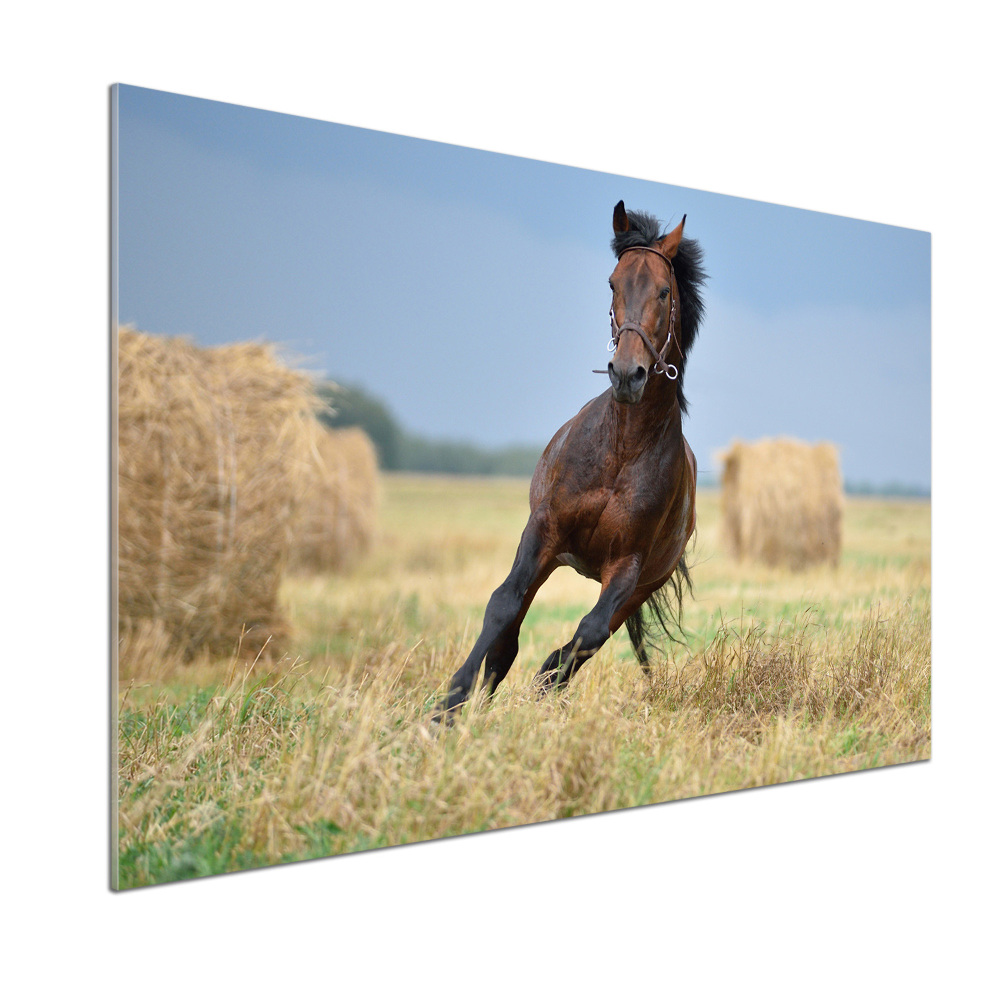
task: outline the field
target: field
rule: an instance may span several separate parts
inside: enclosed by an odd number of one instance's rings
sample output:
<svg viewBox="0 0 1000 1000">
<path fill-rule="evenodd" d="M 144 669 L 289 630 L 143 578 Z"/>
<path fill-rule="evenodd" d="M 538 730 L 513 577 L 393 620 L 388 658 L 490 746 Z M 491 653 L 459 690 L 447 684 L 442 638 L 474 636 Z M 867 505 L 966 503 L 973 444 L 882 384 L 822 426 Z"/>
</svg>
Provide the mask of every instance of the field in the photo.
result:
<svg viewBox="0 0 1000 1000">
<path fill-rule="evenodd" d="M 119 649 L 118 732 L 119 886 L 131 887 L 929 758 L 931 750 L 930 506 L 927 502 L 848 498 L 841 565 L 791 572 L 732 562 L 720 550 L 718 493 L 700 492 L 696 544 L 688 551 L 695 591 L 685 603 L 686 646 L 664 643 L 647 680 L 621 631 L 590 661 L 563 694 L 538 701 L 530 681 L 547 653 L 565 641 L 596 599 L 597 585 L 561 568 L 543 587 L 523 627 L 518 661 L 491 704 L 474 701 L 451 730 L 429 726 L 429 711 L 475 639 L 490 594 L 507 573 L 527 511 L 527 480 L 399 476 L 385 476 L 378 543 L 365 560 L 345 575 L 289 577 L 281 594 L 295 630 L 294 651 L 280 658 L 181 661 L 164 650 L 154 634 L 133 637 Z"/>
</svg>

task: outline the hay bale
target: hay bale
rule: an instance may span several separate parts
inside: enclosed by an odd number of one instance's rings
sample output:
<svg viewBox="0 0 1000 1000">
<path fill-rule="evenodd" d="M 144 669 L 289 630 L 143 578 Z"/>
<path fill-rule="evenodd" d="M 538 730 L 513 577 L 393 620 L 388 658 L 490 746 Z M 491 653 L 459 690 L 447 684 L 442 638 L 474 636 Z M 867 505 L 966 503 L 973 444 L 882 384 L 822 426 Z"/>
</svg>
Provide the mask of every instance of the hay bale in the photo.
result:
<svg viewBox="0 0 1000 1000">
<path fill-rule="evenodd" d="M 266 344 L 240 344 L 202 350 L 183 338 L 162 338 L 126 328 L 119 329 L 118 438 L 118 602 L 120 635 L 142 620 L 161 622 L 172 642 L 189 656 L 202 649 L 228 656 L 241 641 L 244 653 L 261 649 L 270 636 L 274 646 L 287 637 L 288 625 L 277 604 L 278 588 L 290 546 L 290 522 L 304 486 L 319 426 L 315 419 L 316 399 L 310 379 L 281 365 Z"/>
<path fill-rule="evenodd" d="M 375 447 L 361 428 L 326 429 L 320 434 L 317 443 L 318 461 L 313 465 L 308 487 L 294 522 L 290 566 L 296 570 L 315 571 L 343 570 L 353 564 L 370 548 L 375 532 L 378 504 L 378 467 Z"/>
<path fill-rule="evenodd" d="M 786 438 L 762 440 L 752 444 L 737 441 L 722 456 L 722 530 L 724 546 L 735 559 L 758 561 L 773 566 L 785 566 L 797 570 L 814 563 L 826 562 L 837 566 L 841 553 L 844 499 L 837 449 L 829 443 L 812 445 Z"/>
</svg>

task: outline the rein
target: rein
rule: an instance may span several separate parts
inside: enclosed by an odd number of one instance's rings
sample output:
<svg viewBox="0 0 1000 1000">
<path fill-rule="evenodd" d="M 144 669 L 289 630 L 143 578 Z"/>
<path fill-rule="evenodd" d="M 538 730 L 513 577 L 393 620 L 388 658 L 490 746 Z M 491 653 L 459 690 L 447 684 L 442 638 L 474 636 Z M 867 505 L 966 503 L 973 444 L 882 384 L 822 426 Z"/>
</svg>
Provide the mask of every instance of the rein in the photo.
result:
<svg viewBox="0 0 1000 1000">
<path fill-rule="evenodd" d="M 679 372 L 674 364 L 666 362 L 666 356 L 672 344 L 677 310 L 676 281 L 672 261 L 665 255 L 652 247 L 634 246 L 624 249 L 618 258 L 631 251 L 642 251 L 654 253 L 666 262 L 670 278 L 670 291 L 671 305 L 667 336 L 662 348 L 658 352 L 653 346 L 641 325 L 629 322 L 618 325 L 615 318 L 613 304 L 610 310 L 612 336 L 608 344 L 608 352 L 616 351 L 621 333 L 627 330 L 636 332 L 654 359 L 651 371 L 660 373 L 672 380 L 677 380 Z M 594 373 L 607 374 L 607 369 L 594 369 Z M 683 358 L 683 351 L 678 340 L 678 348 Z"/>
</svg>

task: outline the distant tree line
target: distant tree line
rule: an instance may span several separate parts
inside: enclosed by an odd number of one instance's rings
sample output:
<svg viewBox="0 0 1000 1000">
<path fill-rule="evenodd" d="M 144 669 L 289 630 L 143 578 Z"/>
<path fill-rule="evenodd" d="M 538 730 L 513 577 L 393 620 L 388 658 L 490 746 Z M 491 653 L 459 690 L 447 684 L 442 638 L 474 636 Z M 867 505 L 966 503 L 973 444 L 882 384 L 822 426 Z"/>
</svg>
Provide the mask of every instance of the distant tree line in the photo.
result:
<svg viewBox="0 0 1000 1000">
<path fill-rule="evenodd" d="M 488 449 L 464 442 L 428 439 L 405 431 L 383 403 L 360 388 L 328 382 L 319 387 L 319 394 L 326 407 L 320 414 L 321 421 L 329 427 L 360 427 L 367 433 L 377 450 L 381 468 L 394 471 L 433 472 L 459 474 L 524 476 L 532 473 L 542 450 L 542 446 L 514 446 L 496 449 Z"/>
<path fill-rule="evenodd" d="M 844 491 L 849 495 L 909 498 L 929 498 L 931 494 L 928 488 L 893 481 L 879 485 L 866 481 L 845 481 Z"/>
<path fill-rule="evenodd" d="M 431 440 L 406 432 L 383 403 L 360 388 L 328 382 L 321 385 L 319 392 L 326 407 L 319 418 L 330 427 L 359 426 L 366 432 L 376 447 L 381 468 L 386 470 L 481 475 L 530 476 L 542 451 L 542 446 L 515 446 L 498 449 L 487 449 L 472 444 L 454 441 Z M 852 495 L 873 495 L 907 497 L 929 497 L 929 490 L 896 482 L 878 485 L 863 481 L 846 481 L 845 492 Z M 720 482 L 713 472 L 699 472 L 698 486 L 717 489 Z"/>
</svg>

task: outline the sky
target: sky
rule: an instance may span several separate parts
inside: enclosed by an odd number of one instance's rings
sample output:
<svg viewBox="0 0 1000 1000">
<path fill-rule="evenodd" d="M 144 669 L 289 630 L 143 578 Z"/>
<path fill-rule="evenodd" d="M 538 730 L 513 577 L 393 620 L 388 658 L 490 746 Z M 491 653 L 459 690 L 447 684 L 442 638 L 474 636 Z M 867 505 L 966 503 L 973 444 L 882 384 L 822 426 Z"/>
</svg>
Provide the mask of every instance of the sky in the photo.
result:
<svg viewBox="0 0 1000 1000">
<path fill-rule="evenodd" d="M 611 219 L 615 202 L 655 214 L 670 229 L 686 214 L 685 234 L 702 244 L 708 274 L 702 330 L 688 357 L 684 388 L 690 409 L 683 428 L 703 470 L 717 470 L 717 454 L 735 440 L 781 435 L 837 444 L 847 481 L 931 489 L 930 233 L 739 198 L 123 85 L 118 87 L 118 319 L 151 333 L 188 335 L 203 346 L 240 341 L 274 341 L 290 362 L 379 396 L 409 432 L 485 445 L 543 444 L 608 382 L 590 370 L 607 365 Z"/>
</svg>

